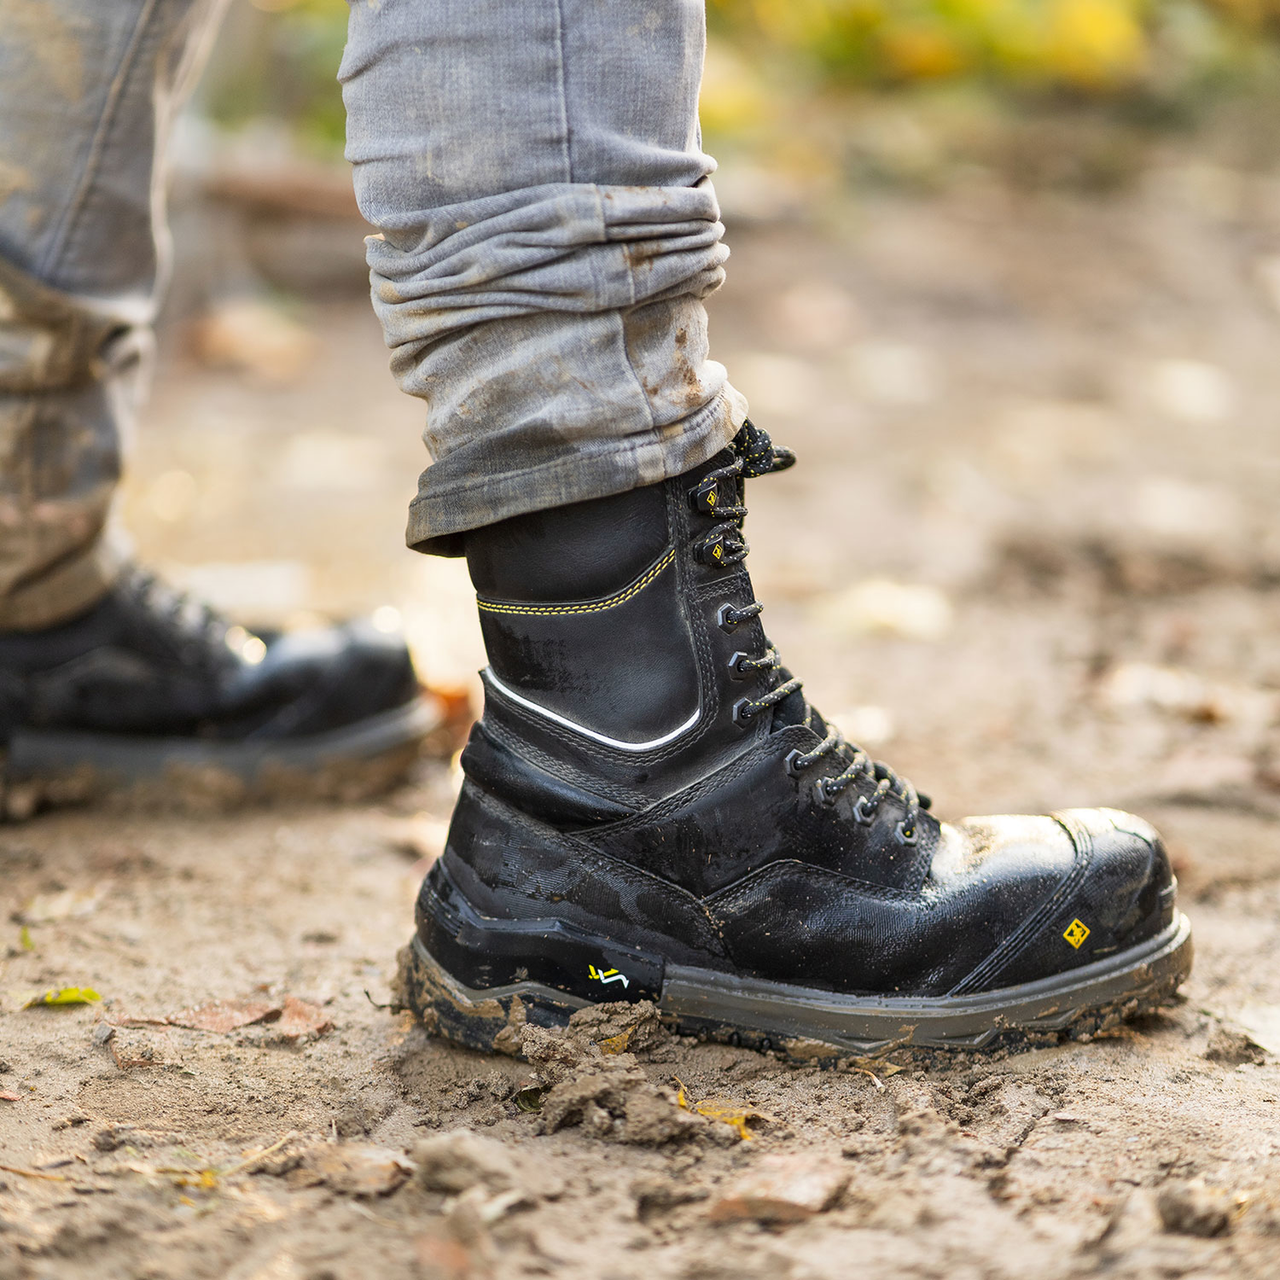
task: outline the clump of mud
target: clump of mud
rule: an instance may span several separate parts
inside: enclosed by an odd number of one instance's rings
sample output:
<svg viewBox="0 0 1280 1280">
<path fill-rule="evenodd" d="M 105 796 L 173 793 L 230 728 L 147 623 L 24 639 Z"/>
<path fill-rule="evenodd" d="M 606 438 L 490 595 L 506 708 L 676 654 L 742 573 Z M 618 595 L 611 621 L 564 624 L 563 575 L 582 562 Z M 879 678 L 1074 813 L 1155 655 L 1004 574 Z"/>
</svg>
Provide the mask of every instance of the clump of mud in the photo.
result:
<svg viewBox="0 0 1280 1280">
<path fill-rule="evenodd" d="M 666 1044 L 669 1034 L 659 1020 L 656 1007 L 648 1001 L 631 1004 L 619 1003 L 589 1007 L 573 1014 L 566 1028 L 552 1030 L 525 1023 L 520 1030 L 520 1053 L 534 1066 L 535 1078 L 529 1087 L 541 1092 L 540 1129 L 548 1134 L 573 1125 L 600 1139 L 630 1144 L 656 1146 L 685 1139 L 708 1130 L 710 1122 L 682 1105 L 680 1095 L 670 1087 L 653 1083 L 636 1056 Z"/>
</svg>

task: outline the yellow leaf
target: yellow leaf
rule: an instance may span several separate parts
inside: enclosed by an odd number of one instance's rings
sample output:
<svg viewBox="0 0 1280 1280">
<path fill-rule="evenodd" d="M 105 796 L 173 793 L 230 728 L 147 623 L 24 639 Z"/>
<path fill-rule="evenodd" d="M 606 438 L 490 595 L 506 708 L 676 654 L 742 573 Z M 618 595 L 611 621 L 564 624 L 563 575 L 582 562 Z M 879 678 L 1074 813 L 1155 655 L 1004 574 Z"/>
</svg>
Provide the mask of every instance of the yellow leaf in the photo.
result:
<svg viewBox="0 0 1280 1280">
<path fill-rule="evenodd" d="M 20 930 L 19 941 L 23 950 L 27 951 L 31 951 L 35 949 L 35 944 L 32 938 L 28 927 L 23 925 Z"/>
<path fill-rule="evenodd" d="M 604 1054 L 609 1055 L 619 1054 L 625 1051 L 632 1036 L 632 1030 L 628 1030 L 597 1042 L 598 1046 Z"/>
<path fill-rule="evenodd" d="M 102 999 L 99 993 L 91 988 L 83 987 L 52 988 L 42 995 L 31 998 L 22 1006 L 26 1008 L 67 1005 L 78 1005 L 96 1003 Z"/>
<path fill-rule="evenodd" d="M 705 1100 L 694 1105 L 693 1110 L 704 1117 L 724 1123 L 735 1129 L 743 1140 L 749 1140 L 753 1137 L 749 1122 L 776 1123 L 776 1118 L 748 1104 L 743 1104 L 732 1101 L 712 1098 Z"/>
<path fill-rule="evenodd" d="M 677 1088 L 677 1103 L 682 1109 L 689 1110 L 710 1119 L 724 1123 L 735 1129 L 743 1140 L 750 1140 L 752 1136 L 748 1123 L 753 1120 L 765 1123 L 777 1123 L 776 1118 L 749 1105 L 726 1100 L 712 1098 L 691 1104 L 688 1100 L 683 1083 L 675 1077 Z"/>
</svg>

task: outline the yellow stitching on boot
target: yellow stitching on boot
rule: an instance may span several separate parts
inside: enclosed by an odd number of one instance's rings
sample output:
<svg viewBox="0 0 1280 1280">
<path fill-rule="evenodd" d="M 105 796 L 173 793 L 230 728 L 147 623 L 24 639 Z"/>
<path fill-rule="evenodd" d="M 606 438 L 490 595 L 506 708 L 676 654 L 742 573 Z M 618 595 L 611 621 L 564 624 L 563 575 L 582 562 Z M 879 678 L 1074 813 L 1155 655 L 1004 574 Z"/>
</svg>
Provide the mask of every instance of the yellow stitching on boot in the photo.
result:
<svg viewBox="0 0 1280 1280">
<path fill-rule="evenodd" d="M 530 605 L 495 603 L 477 597 L 477 606 L 482 611 L 511 615 L 544 617 L 589 614 L 608 610 L 624 603 L 638 594 L 655 580 L 674 560 L 675 552 L 673 547 L 637 580 L 616 594 L 599 601 L 582 604 L 554 605 Z"/>
</svg>

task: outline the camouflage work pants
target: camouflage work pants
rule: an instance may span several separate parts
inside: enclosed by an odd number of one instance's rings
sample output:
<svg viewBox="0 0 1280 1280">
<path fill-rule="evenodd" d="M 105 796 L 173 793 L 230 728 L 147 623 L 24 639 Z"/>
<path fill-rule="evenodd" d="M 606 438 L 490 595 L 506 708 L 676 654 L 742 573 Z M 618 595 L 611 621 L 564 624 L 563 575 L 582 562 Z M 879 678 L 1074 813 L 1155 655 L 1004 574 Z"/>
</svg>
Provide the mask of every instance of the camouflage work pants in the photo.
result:
<svg viewBox="0 0 1280 1280">
<path fill-rule="evenodd" d="M 37 629 L 89 607 L 106 589 L 117 571 L 116 556 L 105 533 L 120 467 L 121 439 L 136 408 L 151 346 L 151 325 L 165 270 L 162 187 L 157 162 L 168 126 L 211 37 L 223 0 L 0 0 L 0 629 Z"/>
<path fill-rule="evenodd" d="M 457 552 L 459 533 L 509 516 L 650 484 L 699 464 L 733 436 L 747 409 L 708 354 L 703 298 L 720 284 L 726 250 L 696 119 L 706 22 L 700 0 L 353 0 L 342 76 L 358 201 L 380 234 L 368 241 L 373 297 L 401 388 L 425 401 L 428 466 L 411 507 L 407 541 L 423 550 Z M 107 589 L 118 566 L 107 533 L 121 450 L 149 361 L 150 331 L 167 266 L 161 157 L 167 129 L 211 38 L 224 0 L 0 0 L 0 629 L 37 629 L 87 608 Z"/>
</svg>

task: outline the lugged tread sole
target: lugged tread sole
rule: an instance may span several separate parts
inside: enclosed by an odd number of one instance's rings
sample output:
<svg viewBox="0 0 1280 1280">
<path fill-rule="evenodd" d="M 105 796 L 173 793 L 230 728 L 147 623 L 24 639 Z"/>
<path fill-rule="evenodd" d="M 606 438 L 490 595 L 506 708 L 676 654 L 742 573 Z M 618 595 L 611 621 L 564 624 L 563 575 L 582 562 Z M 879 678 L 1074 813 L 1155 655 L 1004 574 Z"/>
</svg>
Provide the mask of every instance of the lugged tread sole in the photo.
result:
<svg viewBox="0 0 1280 1280">
<path fill-rule="evenodd" d="M 987 1051 L 1082 1037 L 1131 1017 L 1154 1011 L 1170 999 L 1190 972 L 1193 954 L 1189 921 L 1180 913 L 1159 936 L 1118 955 L 1048 979 L 975 995 L 908 999 L 848 996 L 684 966 L 668 965 L 657 1004 L 664 1021 L 680 1033 L 774 1051 L 799 1061 L 876 1056 L 898 1049 Z M 527 1022 L 550 1027 L 566 1025 L 573 1012 L 593 1002 L 530 980 L 484 990 L 469 988 L 442 967 L 417 936 L 399 954 L 398 992 L 400 1005 L 413 1011 L 433 1033 L 473 1049 L 519 1055 L 521 1025 Z"/>
<path fill-rule="evenodd" d="M 20 820 L 41 809 L 108 799 L 120 808 L 145 810 L 215 810 L 246 802 L 291 799 L 337 799 L 349 802 L 377 794 L 400 782 L 418 758 L 422 741 L 442 724 L 440 712 L 427 699 L 417 698 L 403 705 L 334 730 L 293 739 L 230 741 L 178 738 L 150 739 L 124 735 L 19 731 L 4 754 L 1 806 L 4 818 Z"/>
</svg>

